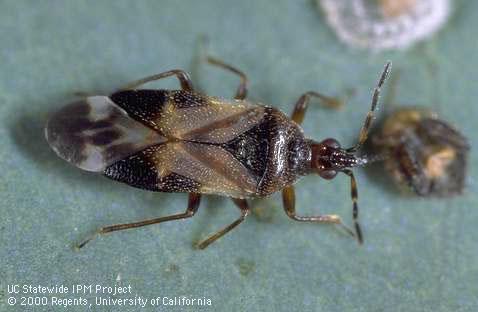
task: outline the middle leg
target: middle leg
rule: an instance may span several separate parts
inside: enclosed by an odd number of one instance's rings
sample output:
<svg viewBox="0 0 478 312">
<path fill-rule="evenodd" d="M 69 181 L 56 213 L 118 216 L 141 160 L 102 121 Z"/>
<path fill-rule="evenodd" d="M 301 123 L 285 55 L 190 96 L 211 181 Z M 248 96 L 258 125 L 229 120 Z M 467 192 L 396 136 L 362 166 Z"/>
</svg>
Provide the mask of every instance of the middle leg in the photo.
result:
<svg viewBox="0 0 478 312">
<path fill-rule="evenodd" d="M 200 249 L 204 249 L 212 243 L 230 231 L 244 221 L 247 216 L 248 216 L 250 212 L 250 208 L 248 203 L 246 199 L 241 199 L 231 198 L 232 200 L 240 210 L 241 216 L 236 220 L 232 223 L 217 232 L 206 239 L 199 243 L 197 247 Z"/>
<path fill-rule="evenodd" d="M 238 100 L 243 100 L 246 98 L 247 94 L 247 87 L 248 81 L 247 77 L 243 72 L 236 68 L 228 64 L 227 64 L 220 60 L 210 56 L 209 55 L 206 59 L 209 64 L 220 67 L 233 73 L 239 76 L 240 78 L 240 83 L 236 91 L 235 97 L 234 98 Z"/>
</svg>

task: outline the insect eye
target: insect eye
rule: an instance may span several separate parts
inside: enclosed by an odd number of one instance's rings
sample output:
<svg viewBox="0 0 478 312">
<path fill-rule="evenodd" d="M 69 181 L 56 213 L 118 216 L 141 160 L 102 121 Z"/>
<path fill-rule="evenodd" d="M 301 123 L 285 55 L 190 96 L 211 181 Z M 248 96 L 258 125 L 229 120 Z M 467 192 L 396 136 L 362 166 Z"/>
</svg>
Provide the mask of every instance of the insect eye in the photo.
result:
<svg viewBox="0 0 478 312">
<path fill-rule="evenodd" d="M 338 149 L 339 148 L 341 147 L 340 143 L 336 140 L 332 138 L 328 138 L 324 140 L 320 143 L 322 144 L 329 147 Z"/>
<path fill-rule="evenodd" d="M 321 177 L 328 180 L 332 179 L 337 175 L 337 171 L 333 170 L 322 170 L 324 171 L 319 171 L 319 173 L 320 177 Z"/>
</svg>

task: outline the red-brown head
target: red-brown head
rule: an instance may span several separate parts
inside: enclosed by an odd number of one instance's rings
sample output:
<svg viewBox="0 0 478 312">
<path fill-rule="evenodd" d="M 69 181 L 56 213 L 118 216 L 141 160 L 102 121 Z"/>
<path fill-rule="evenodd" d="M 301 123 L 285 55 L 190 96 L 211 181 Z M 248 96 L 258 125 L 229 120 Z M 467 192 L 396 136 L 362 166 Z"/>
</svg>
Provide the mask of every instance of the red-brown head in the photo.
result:
<svg viewBox="0 0 478 312">
<path fill-rule="evenodd" d="M 342 148 L 339 142 L 332 138 L 328 138 L 319 143 L 311 143 L 311 149 L 312 153 L 311 158 L 311 168 L 324 179 L 331 179 L 335 177 L 337 173 L 353 167 L 366 165 L 368 158 L 356 156 L 355 153 Z"/>
</svg>

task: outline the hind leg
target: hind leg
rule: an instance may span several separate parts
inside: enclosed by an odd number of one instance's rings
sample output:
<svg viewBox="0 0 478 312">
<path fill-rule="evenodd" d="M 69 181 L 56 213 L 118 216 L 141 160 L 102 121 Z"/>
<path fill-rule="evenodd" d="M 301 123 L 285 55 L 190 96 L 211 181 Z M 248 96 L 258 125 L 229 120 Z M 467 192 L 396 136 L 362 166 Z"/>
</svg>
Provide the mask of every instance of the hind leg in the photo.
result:
<svg viewBox="0 0 478 312">
<path fill-rule="evenodd" d="M 98 235 L 100 235 L 116 231 L 123 230 L 145 226 L 164 222 L 168 221 L 184 219 L 192 217 L 197 211 L 199 207 L 201 195 L 194 193 L 189 194 L 188 204 L 187 208 L 185 212 L 168 216 L 145 220 L 137 222 L 123 224 L 119 224 L 103 227 L 99 229 L 90 237 L 81 243 L 77 245 L 77 248 L 82 248 L 89 242 Z"/>
<path fill-rule="evenodd" d="M 189 91 L 193 91 L 193 85 L 190 78 L 187 73 L 182 70 L 176 69 L 164 72 L 143 78 L 129 83 L 119 88 L 118 91 L 122 91 L 135 89 L 140 86 L 146 83 L 153 81 L 158 80 L 169 77 L 174 76 L 179 80 L 182 90 Z"/>
</svg>

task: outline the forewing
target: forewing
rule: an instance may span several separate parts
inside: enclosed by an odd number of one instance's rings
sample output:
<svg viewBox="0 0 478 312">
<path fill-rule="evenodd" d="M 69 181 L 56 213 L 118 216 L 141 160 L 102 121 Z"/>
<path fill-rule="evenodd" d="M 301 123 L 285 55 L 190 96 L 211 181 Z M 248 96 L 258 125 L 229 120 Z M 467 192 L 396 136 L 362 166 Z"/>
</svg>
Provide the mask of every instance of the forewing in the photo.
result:
<svg viewBox="0 0 478 312">
<path fill-rule="evenodd" d="M 209 98 L 207 105 L 192 107 L 177 108 L 175 105 L 169 105 L 164 109 L 160 123 L 164 126 L 165 135 L 184 140 L 216 144 L 225 143 L 235 138 L 258 124 L 264 118 L 264 108 L 242 101 L 236 101 L 236 102 L 221 100 L 214 98 Z"/>
<path fill-rule="evenodd" d="M 149 146 L 167 141 L 166 139 L 153 130 L 134 120 L 122 109 L 105 96 L 94 96 L 69 104 L 52 116 L 45 129 L 45 136 L 52 149 L 62 158 L 84 170 L 98 172 L 102 171 L 108 166 Z"/>
<path fill-rule="evenodd" d="M 112 165 L 105 170 L 105 175 L 118 181 L 137 187 L 150 190 L 169 192 L 195 192 L 224 195 L 239 198 L 251 196 L 255 194 L 257 187 L 258 179 L 227 151 L 220 146 L 178 141 L 150 147 Z"/>
<path fill-rule="evenodd" d="M 245 101 L 230 101 L 182 90 L 129 90 L 115 93 L 111 96 L 112 100 L 128 112 L 131 117 L 158 131 L 164 136 L 174 139 L 217 144 L 226 143 L 255 126 L 264 116 L 264 107 L 252 104 Z"/>
</svg>

